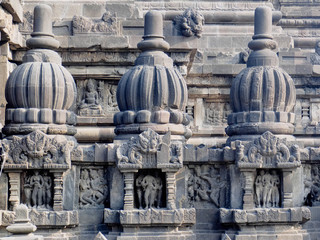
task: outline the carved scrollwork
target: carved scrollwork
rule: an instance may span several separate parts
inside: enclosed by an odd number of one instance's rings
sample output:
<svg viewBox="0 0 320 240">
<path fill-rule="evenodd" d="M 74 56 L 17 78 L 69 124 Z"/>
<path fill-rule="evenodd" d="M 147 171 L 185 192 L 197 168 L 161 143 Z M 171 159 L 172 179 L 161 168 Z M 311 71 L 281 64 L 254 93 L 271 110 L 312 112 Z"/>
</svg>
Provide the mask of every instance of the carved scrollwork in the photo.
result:
<svg viewBox="0 0 320 240">
<path fill-rule="evenodd" d="M 299 146 L 295 145 L 288 145 L 285 139 L 280 139 L 272 134 L 272 133 L 267 131 L 258 138 L 252 142 L 246 143 L 239 141 L 236 142 L 236 152 L 235 154 L 237 163 L 239 168 L 276 168 L 274 167 L 282 168 L 286 168 L 297 167 L 301 165 L 300 156 L 300 151 Z"/>
<path fill-rule="evenodd" d="M 6 139 L 2 140 L 2 146 L 5 164 L 4 167 L 7 168 L 19 168 L 23 167 L 30 168 L 69 168 L 71 163 L 70 157 L 70 153 L 74 145 L 73 141 L 68 141 L 65 137 L 61 136 L 50 137 L 42 132 L 38 130 L 23 137 L 13 136 L 12 140 Z"/>
</svg>

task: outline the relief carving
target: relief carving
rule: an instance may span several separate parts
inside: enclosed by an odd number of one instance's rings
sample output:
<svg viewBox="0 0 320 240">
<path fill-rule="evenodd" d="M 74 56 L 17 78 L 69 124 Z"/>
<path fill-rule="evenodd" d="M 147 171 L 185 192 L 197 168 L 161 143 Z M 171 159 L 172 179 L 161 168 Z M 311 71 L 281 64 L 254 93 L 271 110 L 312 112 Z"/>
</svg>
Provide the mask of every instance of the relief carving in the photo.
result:
<svg viewBox="0 0 320 240">
<path fill-rule="evenodd" d="M 162 205 L 162 193 L 163 185 L 161 177 L 156 172 L 155 176 L 149 175 L 144 176 L 146 175 L 141 174 L 137 177 L 135 182 L 138 201 L 138 209 L 142 209 L 144 205 L 144 209 L 152 208 L 157 207 L 155 208 L 160 208 Z"/>
<path fill-rule="evenodd" d="M 320 41 L 318 41 L 317 43 L 316 41 L 315 48 L 315 53 L 313 54 L 311 54 L 310 59 L 312 64 L 315 65 L 319 65 L 320 63 Z"/>
<path fill-rule="evenodd" d="M 226 196 L 228 193 L 228 187 L 226 179 L 222 179 L 219 169 L 218 169 L 204 165 L 203 169 L 198 165 L 193 169 L 189 169 L 188 177 L 187 181 L 188 187 L 188 199 L 190 206 L 194 206 L 194 202 L 200 202 L 204 201 L 206 202 L 213 203 L 217 207 L 222 207 L 226 205 Z"/>
<path fill-rule="evenodd" d="M 278 174 L 275 170 L 271 170 L 271 174 L 266 170 L 259 170 L 259 172 L 255 180 L 255 197 L 256 207 L 261 208 L 271 208 L 280 207 L 280 178 Z"/>
<path fill-rule="evenodd" d="M 79 202 L 80 200 L 80 208 L 104 207 L 108 196 L 108 191 L 107 180 L 105 179 L 105 175 L 103 170 L 101 169 L 81 169 L 79 185 L 80 195 Z"/>
<path fill-rule="evenodd" d="M 106 83 L 104 81 L 100 81 L 93 79 L 89 79 L 85 81 L 78 81 L 78 98 L 77 102 L 78 110 L 78 116 L 87 116 L 100 117 L 105 115 L 111 113 L 119 111 L 117 106 L 116 95 L 117 86 L 112 84 Z"/>
<path fill-rule="evenodd" d="M 297 167 L 301 165 L 300 156 L 300 151 L 299 146 L 293 145 L 288 147 L 285 139 L 280 139 L 275 136 L 270 132 L 266 132 L 257 139 L 252 142 L 242 144 L 241 140 L 236 142 L 236 152 L 235 154 L 237 163 L 239 168 L 245 168 L 280 167 L 284 168 Z"/>
<path fill-rule="evenodd" d="M 311 168 L 311 179 L 306 179 L 304 180 L 305 188 L 305 204 L 309 206 L 319 206 L 320 204 L 320 166 L 318 165 L 313 165 Z"/>
<path fill-rule="evenodd" d="M 230 104 L 228 103 L 207 103 L 205 107 L 205 122 L 211 125 L 215 126 L 222 125 L 227 123 L 227 118 L 228 116 L 231 112 Z"/>
<path fill-rule="evenodd" d="M 203 29 L 204 22 L 205 20 L 203 15 L 199 12 L 195 10 L 191 9 L 187 9 L 182 15 L 177 16 L 173 19 L 173 23 L 176 28 L 183 36 L 188 37 L 195 36 L 199 38 L 201 37 Z"/>
<path fill-rule="evenodd" d="M 105 12 L 102 17 L 101 19 L 95 20 L 97 19 L 92 19 L 81 16 L 74 16 L 72 20 L 73 32 L 74 36 L 75 34 L 94 33 L 101 33 L 110 35 L 114 34 L 118 34 L 119 30 L 118 23 L 115 15 L 113 15 L 109 12 Z"/>
<path fill-rule="evenodd" d="M 54 167 L 63 168 L 69 168 L 70 164 L 70 152 L 73 147 L 74 142 L 68 141 L 62 136 L 56 136 L 52 138 L 42 132 L 38 130 L 22 137 L 13 136 L 12 140 L 3 139 L 2 144 L 2 148 L 4 152 L 5 168 L 17 168 L 21 167 L 36 168 L 56 168 Z"/>
<path fill-rule="evenodd" d="M 25 203 L 29 208 L 34 207 L 32 208 L 43 209 L 47 209 L 51 210 L 52 208 L 52 194 L 53 190 L 52 185 L 53 182 L 52 178 L 47 171 L 44 171 L 41 175 L 38 170 L 34 170 L 33 174 L 31 175 L 27 175 L 24 180 L 24 187 Z"/>
<path fill-rule="evenodd" d="M 160 144 L 162 141 L 160 137 L 157 133 L 150 129 L 148 129 L 142 133 L 137 137 L 132 137 L 128 142 L 123 144 L 118 147 L 116 151 L 116 155 L 118 166 L 129 167 L 129 168 L 133 167 L 138 167 L 138 168 L 142 167 L 142 163 L 143 155 L 151 155 L 149 154 L 155 155 L 158 149 Z M 155 156 L 154 159 L 155 161 Z"/>
</svg>

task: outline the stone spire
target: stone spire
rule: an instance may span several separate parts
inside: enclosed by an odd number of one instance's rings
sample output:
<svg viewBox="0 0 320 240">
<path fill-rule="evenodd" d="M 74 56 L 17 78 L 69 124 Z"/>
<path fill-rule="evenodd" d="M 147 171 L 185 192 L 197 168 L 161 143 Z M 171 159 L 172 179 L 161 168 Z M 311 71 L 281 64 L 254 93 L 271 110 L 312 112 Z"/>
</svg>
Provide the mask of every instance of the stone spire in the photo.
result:
<svg viewBox="0 0 320 240">
<path fill-rule="evenodd" d="M 51 21 L 52 11 L 50 7 L 46 5 L 37 5 L 34 10 L 34 32 L 31 34 L 32 38 L 27 41 L 27 46 L 32 49 L 28 51 L 23 58 L 23 63 L 14 70 L 7 81 L 5 92 L 7 102 L 6 117 L 6 123 L 3 131 L 6 135 L 19 134 L 26 134 L 38 129 L 45 133 L 54 134 L 64 134 L 71 135 L 75 134 L 75 130 L 72 126 L 75 122 L 75 115 L 69 110 L 73 104 L 76 98 L 76 87 L 72 76 L 61 64 L 61 58 L 56 52 L 51 49 L 59 48 L 59 42 L 55 40 L 52 31 L 52 23 Z"/>
<path fill-rule="evenodd" d="M 184 112 L 187 101 L 187 86 L 185 81 L 181 74 L 173 66 L 173 60 L 162 51 L 169 50 L 169 44 L 164 40 L 163 33 L 163 21 L 161 13 L 154 11 L 149 11 L 145 17 L 145 26 L 143 39 L 137 46 L 142 52 L 135 62 L 135 66 L 125 74 L 124 74 L 119 83 L 117 91 L 117 100 L 120 112 L 115 115 L 114 120 L 117 134 L 125 134 L 140 133 L 148 128 L 152 129 L 159 133 L 165 133 L 170 130 L 173 135 L 184 135 L 190 138 L 191 132 L 186 126 L 189 121 L 187 116 Z"/>
<path fill-rule="evenodd" d="M 268 6 L 258 7 L 255 11 L 255 20 L 253 40 L 248 45 L 253 51 L 250 55 L 247 64 L 247 68 L 241 71 L 233 81 L 230 94 L 231 102 L 233 113 L 228 116 L 228 122 L 229 126 L 225 130 L 230 137 L 229 140 L 243 139 L 247 139 L 263 133 L 269 131 L 275 134 L 292 134 L 294 130 L 293 124 L 295 120 L 295 116 L 292 112 L 295 103 L 296 95 L 295 87 L 292 79 L 284 70 L 279 67 L 279 61 L 277 55 L 273 50 L 277 48 L 277 44 L 273 39 L 271 34 L 272 30 L 272 11 Z"/>
</svg>

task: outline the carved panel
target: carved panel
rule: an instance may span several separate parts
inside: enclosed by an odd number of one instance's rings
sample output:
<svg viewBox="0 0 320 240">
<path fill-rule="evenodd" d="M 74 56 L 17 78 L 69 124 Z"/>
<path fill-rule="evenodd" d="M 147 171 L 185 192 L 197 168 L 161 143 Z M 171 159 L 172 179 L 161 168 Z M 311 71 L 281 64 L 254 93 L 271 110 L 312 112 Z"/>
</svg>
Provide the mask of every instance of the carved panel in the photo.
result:
<svg viewBox="0 0 320 240">
<path fill-rule="evenodd" d="M 166 206 L 166 188 L 165 179 L 165 175 L 158 170 L 146 170 L 144 171 L 139 171 L 135 179 L 135 202 L 136 207 L 140 209 L 145 208 L 143 209 L 154 208 L 162 208 Z"/>
<path fill-rule="evenodd" d="M 120 31 L 118 22 L 116 16 L 107 11 L 103 15 L 100 19 L 91 19 L 86 17 L 80 16 L 74 16 L 72 20 L 73 32 L 74 35 L 78 34 L 95 33 L 105 34 L 112 35 L 117 35 Z"/>
<path fill-rule="evenodd" d="M 103 81 L 99 81 L 94 79 L 90 79 L 83 81 L 77 81 L 78 89 L 78 97 L 77 101 L 78 115 L 83 116 L 103 116 L 109 113 L 113 113 L 119 111 L 117 105 L 116 96 L 116 92 L 117 86 L 112 84 L 107 83 Z"/>
<path fill-rule="evenodd" d="M 239 141 L 236 142 L 236 153 L 235 153 L 237 164 L 239 168 L 288 168 L 297 167 L 301 165 L 300 156 L 300 149 L 298 145 L 288 145 L 285 139 L 280 139 L 271 133 L 267 131 L 254 141 L 248 143 Z"/>
<path fill-rule="evenodd" d="M 217 207 L 225 207 L 227 204 L 229 192 L 229 185 L 227 181 L 226 176 L 223 176 L 221 169 L 209 165 L 205 165 L 201 166 L 197 165 L 193 168 L 190 168 L 188 172 L 187 179 L 187 190 L 189 206 L 194 206 L 198 202 L 205 202 L 213 204 Z"/>
<path fill-rule="evenodd" d="M 102 169 L 82 168 L 80 172 L 79 191 L 79 196 L 80 208 L 95 208 L 99 207 L 104 208 L 108 200 L 109 193 L 108 189 L 108 185 L 105 171 Z"/>
<path fill-rule="evenodd" d="M 48 171 L 44 171 L 40 172 L 39 170 L 35 170 L 27 173 L 23 180 L 25 182 L 22 186 L 22 202 L 26 204 L 30 208 L 35 208 L 41 210 L 47 209 L 52 211 L 53 203 L 53 177 Z"/>
<path fill-rule="evenodd" d="M 305 189 L 305 204 L 309 206 L 320 206 L 320 165 L 316 164 L 315 164 L 310 167 L 310 174 L 306 173 L 307 176 L 309 175 L 311 177 L 305 177 L 304 181 Z"/>
<path fill-rule="evenodd" d="M 230 104 L 228 103 L 221 103 L 213 102 L 211 103 L 206 103 L 204 107 L 205 107 L 205 117 L 204 119 L 206 124 L 209 124 L 215 126 L 223 125 L 227 123 L 227 118 L 228 116 L 231 112 Z"/>
<path fill-rule="evenodd" d="M 261 208 L 275 208 L 280 207 L 280 202 L 281 192 L 280 185 L 281 187 L 279 173 L 275 170 L 271 170 L 270 172 L 267 170 L 259 170 L 254 182 L 255 198 L 255 203 L 256 207 Z"/>
<path fill-rule="evenodd" d="M 205 20 L 203 15 L 199 12 L 195 10 L 191 9 L 186 9 L 182 15 L 179 15 L 174 18 L 173 23 L 176 28 L 183 36 L 188 37 L 195 36 L 199 38 L 201 37 L 203 29 L 204 21 Z"/>
<path fill-rule="evenodd" d="M 57 136 L 53 137 L 49 136 L 38 130 L 22 137 L 14 136 L 13 135 L 12 140 L 4 139 L 2 142 L 2 146 L 4 157 L 5 162 L 4 167 L 5 169 L 14 168 L 48 168 L 46 169 L 55 168 L 69 168 L 71 163 L 70 157 L 70 153 L 75 142 L 69 141 L 63 136 Z"/>
<path fill-rule="evenodd" d="M 132 137 L 127 143 L 124 143 L 117 147 L 116 152 L 116 156 L 118 167 L 121 169 L 129 169 L 152 168 L 178 168 L 182 167 L 182 142 L 172 142 L 170 145 L 170 138 L 171 140 L 170 132 L 162 137 L 154 131 L 152 129 L 148 129 L 136 137 Z"/>
</svg>

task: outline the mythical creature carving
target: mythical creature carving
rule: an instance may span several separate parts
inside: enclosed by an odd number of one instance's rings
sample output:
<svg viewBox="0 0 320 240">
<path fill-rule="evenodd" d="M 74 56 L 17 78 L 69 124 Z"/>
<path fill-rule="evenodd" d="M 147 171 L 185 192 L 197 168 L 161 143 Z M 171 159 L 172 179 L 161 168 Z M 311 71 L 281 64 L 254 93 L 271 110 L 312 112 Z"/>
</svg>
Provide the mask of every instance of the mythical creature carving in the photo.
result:
<svg viewBox="0 0 320 240">
<path fill-rule="evenodd" d="M 182 144 L 178 142 L 176 143 L 172 143 L 170 146 L 171 151 L 170 158 L 170 163 L 175 163 L 182 164 Z"/>
<path fill-rule="evenodd" d="M 108 195 L 108 189 L 107 182 L 105 178 L 104 173 L 102 169 L 82 169 L 80 175 L 79 190 L 80 188 L 80 208 L 99 207 L 104 207 L 104 205 L 107 199 Z"/>
<path fill-rule="evenodd" d="M 138 200 L 138 208 L 142 209 L 144 205 L 146 209 L 155 207 L 160 208 L 162 204 L 162 191 L 163 185 L 161 177 L 156 172 L 155 176 L 150 175 L 146 175 L 146 176 L 142 174 L 137 177 L 136 180 L 136 189 Z"/>
<path fill-rule="evenodd" d="M 187 9 L 183 14 L 175 17 L 173 21 L 173 23 L 176 28 L 182 35 L 186 37 L 195 36 L 199 38 L 201 37 L 203 29 L 204 21 L 204 16 L 199 12 L 195 10 L 191 9 Z"/>
<path fill-rule="evenodd" d="M 280 195 L 280 187 L 279 189 L 280 182 L 280 178 L 277 172 L 274 170 L 271 171 L 271 175 L 268 170 L 260 170 L 257 177 L 256 176 L 255 185 L 255 191 L 256 207 L 261 208 L 279 207 Z"/>
<path fill-rule="evenodd" d="M 119 146 L 116 151 L 116 157 L 118 162 L 118 166 L 125 165 L 126 167 L 130 167 L 130 163 L 132 165 L 142 166 L 143 155 L 150 154 L 155 154 L 157 151 L 161 142 L 161 138 L 157 133 L 150 129 L 148 129 L 142 133 L 137 137 L 132 137 L 128 143 L 125 143 Z"/>
<path fill-rule="evenodd" d="M 204 201 L 212 203 L 218 207 L 222 207 L 226 205 L 226 195 L 228 191 L 227 189 L 228 187 L 226 179 L 222 179 L 219 170 L 213 167 L 203 166 L 204 170 L 202 170 L 200 166 L 197 165 L 193 170 L 189 170 L 187 182 L 188 186 L 188 197 L 189 203 L 192 207 L 194 202 L 199 202 Z"/>
<path fill-rule="evenodd" d="M 6 139 L 2 141 L 2 146 L 4 154 L 5 168 L 8 167 L 12 168 L 16 167 L 19 168 L 19 165 L 26 165 L 30 168 L 52 168 L 52 166 L 69 168 L 70 164 L 70 152 L 73 146 L 73 142 L 67 140 L 62 136 L 56 136 L 52 138 L 42 132 L 38 130 L 22 137 L 13 136 L 12 140 Z"/>
<path fill-rule="evenodd" d="M 235 154 L 237 163 L 240 168 L 276 168 L 274 167 L 286 168 L 297 167 L 301 165 L 300 156 L 300 150 L 298 145 L 287 146 L 286 139 L 280 139 L 275 136 L 270 132 L 266 132 L 258 138 L 252 142 L 247 143 L 243 143 L 240 141 L 236 141 L 236 152 Z"/>
</svg>

